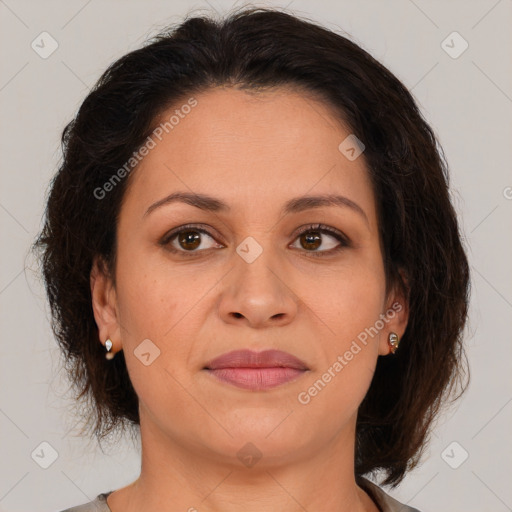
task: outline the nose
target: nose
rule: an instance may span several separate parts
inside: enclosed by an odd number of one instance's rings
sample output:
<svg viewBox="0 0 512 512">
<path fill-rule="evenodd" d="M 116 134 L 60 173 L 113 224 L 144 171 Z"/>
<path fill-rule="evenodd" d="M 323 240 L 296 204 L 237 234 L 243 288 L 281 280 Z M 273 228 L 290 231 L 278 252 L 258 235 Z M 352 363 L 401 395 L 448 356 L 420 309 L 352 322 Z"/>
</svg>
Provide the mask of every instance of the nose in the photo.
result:
<svg viewBox="0 0 512 512">
<path fill-rule="evenodd" d="M 223 320 L 227 323 L 237 324 L 244 323 L 253 328 L 260 328 L 286 325 L 294 319 L 298 311 L 299 298 L 295 295 L 290 285 L 290 280 L 275 262 L 275 257 L 272 265 L 264 251 L 255 261 L 249 263 L 241 258 L 235 262 L 235 268 L 222 280 L 224 287 L 220 296 L 219 312 Z"/>
</svg>

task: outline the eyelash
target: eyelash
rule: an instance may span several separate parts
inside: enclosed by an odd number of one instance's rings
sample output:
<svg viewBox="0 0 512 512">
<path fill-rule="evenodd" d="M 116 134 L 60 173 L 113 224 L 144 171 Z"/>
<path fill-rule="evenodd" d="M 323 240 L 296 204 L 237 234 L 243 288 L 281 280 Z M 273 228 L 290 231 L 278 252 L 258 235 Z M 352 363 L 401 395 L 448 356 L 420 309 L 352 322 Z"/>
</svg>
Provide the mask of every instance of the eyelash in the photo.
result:
<svg viewBox="0 0 512 512">
<path fill-rule="evenodd" d="M 308 232 L 316 232 L 325 233 L 331 236 L 340 242 L 340 245 L 333 249 L 325 251 L 311 251 L 303 250 L 309 255 L 313 257 L 327 257 L 332 254 L 337 253 L 346 247 L 350 246 L 350 240 L 340 232 L 323 224 L 311 224 L 302 229 L 295 235 L 295 239 Z M 186 257 L 192 257 L 203 251 L 186 251 L 177 249 L 170 244 L 180 233 L 188 231 L 194 231 L 205 234 L 214 239 L 216 238 L 210 232 L 205 229 L 200 227 L 200 225 L 189 224 L 177 228 L 164 236 L 164 237 L 159 243 L 172 253 L 179 253 Z"/>
</svg>

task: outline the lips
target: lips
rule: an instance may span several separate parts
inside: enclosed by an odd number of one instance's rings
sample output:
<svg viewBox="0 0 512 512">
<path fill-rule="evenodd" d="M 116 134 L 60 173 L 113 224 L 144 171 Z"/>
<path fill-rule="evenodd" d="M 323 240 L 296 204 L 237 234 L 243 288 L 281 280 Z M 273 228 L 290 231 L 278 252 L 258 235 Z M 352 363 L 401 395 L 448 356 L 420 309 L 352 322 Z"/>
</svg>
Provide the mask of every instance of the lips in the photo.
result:
<svg viewBox="0 0 512 512">
<path fill-rule="evenodd" d="M 256 352 L 249 350 L 237 350 L 222 355 L 209 362 L 204 369 L 218 380 L 238 387 L 255 391 L 269 389 L 294 380 L 306 373 L 309 369 L 305 363 L 291 354 L 277 350 L 268 350 L 261 352 Z"/>
<path fill-rule="evenodd" d="M 307 370 L 309 369 L 305 363 L 291 354 L 278 350 L 266 350 L 261 352 L 257 352 L 249 350 L 236 350 L 224 354 L 210 361 L 204 368 L 212 370 L 224 368 L 292 368 L 300 370 Z"/>
</svg>

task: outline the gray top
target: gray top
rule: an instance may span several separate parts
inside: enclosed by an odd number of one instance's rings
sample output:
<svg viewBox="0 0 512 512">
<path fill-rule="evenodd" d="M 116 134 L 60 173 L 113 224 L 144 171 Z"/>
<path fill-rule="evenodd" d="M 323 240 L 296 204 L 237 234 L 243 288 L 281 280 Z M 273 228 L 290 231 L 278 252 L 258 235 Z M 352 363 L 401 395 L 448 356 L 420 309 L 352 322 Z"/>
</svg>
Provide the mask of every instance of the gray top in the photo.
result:
<svg viewBox="0 0 512 512">
<path fill-rule="evenodd" d="M 377 485 L 371 481 L 365 478 L 361 478 L 360 484 L 364 489 L 372 498 L 377 505 L 381 512 L 420 512 L 418 509 L 410 507 L 401 503 L 393 498 Z M 88 503 L 63 510 L 62 512 L 112 512 L 105 499 L 114 491 L 110 491 L 98 495 L 94 500 Z"/>
</svg>

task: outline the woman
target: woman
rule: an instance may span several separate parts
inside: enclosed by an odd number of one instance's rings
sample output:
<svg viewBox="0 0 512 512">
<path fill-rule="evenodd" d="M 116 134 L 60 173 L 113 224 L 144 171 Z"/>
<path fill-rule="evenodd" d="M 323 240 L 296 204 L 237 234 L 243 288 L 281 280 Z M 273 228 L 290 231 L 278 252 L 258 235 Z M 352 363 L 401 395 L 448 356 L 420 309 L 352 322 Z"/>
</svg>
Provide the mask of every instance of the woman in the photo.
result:
<svg viewBox="0 0 512 512">
<path fill-rule="evenodd" d="M 92 502 L 67 511 L 313 511 L 362 512 L 418 510 L 398 502 L 368 478 L 381 470 L 387 475 L 382 484 L 396 487 L 419 461 L 434 417 L 463 374 L 462 334 L 468 311 L 469 270 L 448 188 L 448 171 L 435 137 L 408 91 L 390 72 L 354 43 L 309 21 L 276 10 L 248 8 L 219 22 L 193 17 L 116 61 L 102 76 L 62 135 L 64 160 L 51 186 L 44 227 L 37 241 L 56 334 L 80 398 L 90 398 L 89 423 L 99 440 L 118 428 L 140 429 L 142 449 L 140 478 L 122 488 L 102 493 Z"/>
</svg>

